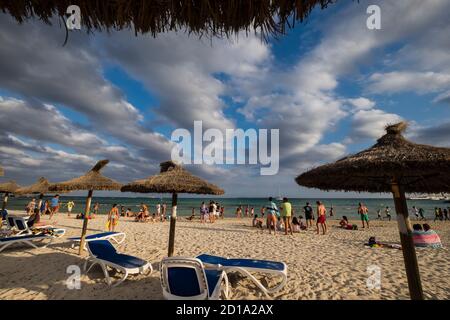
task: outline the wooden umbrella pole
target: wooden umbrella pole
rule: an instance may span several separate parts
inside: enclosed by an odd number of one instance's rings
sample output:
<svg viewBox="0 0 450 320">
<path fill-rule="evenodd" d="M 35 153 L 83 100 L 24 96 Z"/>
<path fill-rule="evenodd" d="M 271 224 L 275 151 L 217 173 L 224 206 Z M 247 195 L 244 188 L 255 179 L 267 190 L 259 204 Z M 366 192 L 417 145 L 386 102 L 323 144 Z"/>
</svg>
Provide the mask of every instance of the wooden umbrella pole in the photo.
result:
<svg viewBox="0 0 450 320">
<path fill-rule="evenodd" d="M 403 187 L 399 182 L 398 179 L 393 179 L 391 186 L 394 199 L 401 242 L 407 276 L 410 295 L 412 300 L 422 300 L 424 299 L 416 253 L 413 241 L 411 225 L 409 220 L 407 204 Z"/>
<path fill-rule="evenodd" d="M 6 207 L 8 200 L 9 193 L 7 191 L 4 195 L 2 206 L 2 211 L 6 209 Z"/>
<path fill-rule="evenodd" d="M 177 193 L 173 193 L 172 198 L 172 212 L 170 222 L 169 236 L 168 257 L 174 256 L 173 255 L 174 251 L 175 235 L 175 231 L 177 212 Z"/>
<path fill-rule="evenodd" d="M 89 190 L 86 202 L 85 212 L 84 216 L 83 225 L 82 231 L 80 244 L 79 251 L 79 255 L 81 255 L 83 251 L 85 244 L 85 238 L 87 230 L 88 221 L 88 217 L 90 213 L 90 208 L 92 199 L 93 191 L 94 190 Z"/>
</svg>

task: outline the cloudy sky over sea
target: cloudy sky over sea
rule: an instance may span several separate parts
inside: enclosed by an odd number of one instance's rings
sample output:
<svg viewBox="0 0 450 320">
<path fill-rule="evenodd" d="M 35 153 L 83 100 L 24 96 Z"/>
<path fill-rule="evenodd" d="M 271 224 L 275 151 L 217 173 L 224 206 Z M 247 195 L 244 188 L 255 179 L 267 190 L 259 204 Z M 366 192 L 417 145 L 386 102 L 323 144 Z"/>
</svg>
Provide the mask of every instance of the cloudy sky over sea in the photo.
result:
<svg viewBox="0 0 450 320">
<path fill-rule="evenodd" d="M 260 176 L 258 166 L 192 165 L 189 170 L 222 187 L 230 197 L 278 195 L 278 189 L 287 196 L 321 196 L 321 192 L 297 187 L 294 177 L 308 168 L 332 161 L 370 146 L 382 135 L 384 126 L 403 120 L 410 122 L 406 136 L 413 141 L 450 147 L 450 0 L 339 1 L 324 11 L 317 9 L 304 24 L 298 24 L 284 37 L 264 42 L 256 35 L 243 33 L 231 39 L 201 39 L 183 32 L 162 34 L 154 38 L 149 35 L 135 37 L 133 30 L 87 34 L 85 30 L 70 32 L 68 44 L 63 48 L 65 30 L 56 19 L 51 27 L 39 21 L 30 21 L 20 25 L 8 15 L 0 13 L 0 162 L 6 173 L 2 180 L 15 179 L 21 184 L 32 183 L 42 175 L 54 182 L 81 175 L 100 159 L 112 160 L 104 173 L 124 183 L 157 173 L 159 162 L 170 159 L 172 146 L 170 139 L 172 131 L 178 128 L 192 129 L 194 121 L 201 120 L 204 128 L 231 129 L 280 128 L 280 172 L 274 176 Z M 368 4 L 378 4 L 381 9 L 381 30 L 369 30 L 366 26 Z"/>
</svg>

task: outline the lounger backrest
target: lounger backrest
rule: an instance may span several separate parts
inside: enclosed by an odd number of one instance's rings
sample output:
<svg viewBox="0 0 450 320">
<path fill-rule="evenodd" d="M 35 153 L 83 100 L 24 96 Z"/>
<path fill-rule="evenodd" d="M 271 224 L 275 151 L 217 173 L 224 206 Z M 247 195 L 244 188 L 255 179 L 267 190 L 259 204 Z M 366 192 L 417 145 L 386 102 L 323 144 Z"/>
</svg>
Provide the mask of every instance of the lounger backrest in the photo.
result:
<svg viewBox="0 0 450 320">
<path fill-rule="evenodd" d="M 14 217 L 8 215 L 7 218 L 7 223 L 9 228 L 11 229 L 15 227 Z"/>
<path fill-rule="evenodd" d="M 161 282 L 163 289 L 163 293 L 166 298 L 173 299 L 185 299 L 183 298 L 206 299 L 208 296 L 208 286 L 202 262 L 199 260 L 194 258 L 173 257 L 169 258 L 164 258 L 161 262 L 160 270 L 161 278 Z"/>
<path fill-rule="evenodd" d="M 117 252 L 114 246 L 107 240 L 93 240 L 95 241 L 91 241 L 87 242 L 87 247 L 90 254 L 99 258 L 105 258 L 107 259 L 109 257 L 117 254 Z"/>
<path fill-rule="evenodd" d="M 14 220 L 14 222 L 16 226 L 19 231 L 24 231 L 28 229 L 28 227 L 24 219 L 25 218 L 19 217 L 15 217 Z"/>
</svg>

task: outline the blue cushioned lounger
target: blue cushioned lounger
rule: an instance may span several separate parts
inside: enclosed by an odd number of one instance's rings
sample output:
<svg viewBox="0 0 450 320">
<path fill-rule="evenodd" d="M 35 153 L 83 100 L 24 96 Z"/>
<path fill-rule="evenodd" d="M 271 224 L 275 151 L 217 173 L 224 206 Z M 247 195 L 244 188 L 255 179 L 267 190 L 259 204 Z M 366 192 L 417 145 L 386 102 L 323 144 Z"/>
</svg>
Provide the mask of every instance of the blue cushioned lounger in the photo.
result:
<svg viewBox="0 0 450 320">
<path fill-rule="evenodd" d="M 281 289 L 285 286 L 287 279 L 287 267 L 285 263 L 281 262 L 263 260 L 251 259 L 227 258 L 205 254 L 196 257 L 208 267 L 213 267 L 219 270 L 224 270 L 228 273 L 234 271 L 240 272 L 251 279 L 265 294 L 273 293 Z M 280 284 L 272 288 L 267 288 L 251 274 L 251 272 L 268 274 L 280 276 L 282 279 Z"/>
<path fill-rule="evenodd" d="M 92 240 L 86 243 L 90 255 L 87 259 L 84 267 L 87 273 L 96 264 L 100 265 L 104 273 L 108 286 L 112 283 L 108 272 L 107 267 L 113 268 L 125 274 L 114 286 L 116 286 L 123 282 L 128 276 L 130 274 L 137 274 L 144 273 L 148 270 L 152 271 L 152 265 L 146 261 L 136 257 L 118 253 L 113 245 L 107 240 Z M 88 262 L 92 262 L 91 266 L 87 269 Z"/>
<path fill-rule="evenodd" d="M 222 292 L 226 299 L 228 296 L 228 279 L 224 270 L 209 270 L 205 269 L 201 261 L 195 258 L 175 257 L 169 257 L 162 260 L 160 267 L 161 282 L 164 298 L 174 300 L 192 300 L 215 299 L 220 299 Z M 222 287 L 223 281 L 225 285 Z"/>
</svg>

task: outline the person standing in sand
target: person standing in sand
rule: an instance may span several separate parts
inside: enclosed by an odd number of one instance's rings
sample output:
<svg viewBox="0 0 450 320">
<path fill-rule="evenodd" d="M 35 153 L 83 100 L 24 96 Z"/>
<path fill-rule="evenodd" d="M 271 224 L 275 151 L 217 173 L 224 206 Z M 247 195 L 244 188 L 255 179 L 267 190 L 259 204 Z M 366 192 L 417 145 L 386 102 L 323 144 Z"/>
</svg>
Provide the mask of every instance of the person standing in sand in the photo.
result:
<svg viewBox="0 0 450 320">
<path fill-rule="evenodd" d="M 305 213 L 306 224 L 307 228 L 310 227 L 312 228 L 312 221 L 314 218 L 313 209 L 309 202 L 307 202 L 305 207 L 303 209 L 304 215 Z"/>
<path fill-rule="evenodd" d="M 323 235 L 325 235 L 327 231 L 326 218 L 326 209 L 324 205 L 321 201 L 318 201 L 316 202 L 317 206 L 317 213 L 318 219 L 317 217 L 316 230 L 318 235 L 319 233 L 319 225 L 320 223 L 323 233 Z"/>
<path fill-rule="evenodd" d="M 108 214 L 108 219 L 107 224 L 109 233 L 110 232 L 114 232 L 115 228 L 118 223 L 119 218 L 120 216 L 119 211 L 117 207 L 117 204 L 113 204 L 112 208 Z"/>
<path fill-rule="evenodd" d="M 269 201 L 267 205 L 266 204 L 267 216 L 267 228 L 269 229 L 269 233 L 270 235 L 273 227 L 274 233 L 274 235 L 276 235 L 277 227 L 277 212 L 279 212 L 279 211 L 276 205 L 273 201 L 273 197 L 269 197 Z"/>
<path fill-rule="evenodd" d="M 98 214 L 99 210 L 99 206 L 100 206 L 98 202 L 97 201 L 94 205 L 93 210 L 94 217 L 95 216 Z"/>
<path fill-rule="evenodd" d="M 238 218 L 242 218 L 242 207 L 240 204 L 236 210 L 236 217 Z"/>
<path fill-rule="evenodd" d="M 362 224 L 362 228 L 365 228 L 365 223 L 367 224 L 367 228 L 369 228 L 369 224 L 368 209 L 363 203 L 359 203 L 358 206 L 358 213 L 360 216 Z"/>
<path fill-rule="evenodd" d="M 201 223 L 207 222 L 205 221 L 206 213 L 206 207 L 205 202 L 202 202 L 200 209 L 200 213 Z"/>
<path fill-rule="evenodd" d="M 293 235 L 293 231 L 291 223 L 292 211 L 292 206 L 291 204 L 286 197 L 284 199 L 283 197 L 283 202 L 280 209 L 281 209 L 281 218 L 282 216 L 285 231 L 285 235 L 288 235 L 288 229 L 290 230 L 290 234 Z"/>
<path fill-rule="evenodd" d="M 41 207 L 39 208 L 40 210 L 40 214 L 43 215 L 47 214 L 48 209 L 49 205 L 49 201 L 47 200 L 43 201 L 42 200 Z"/>
<path fill-rule="evenodd" d="M 390 210 L 389 206 L 386 206 L 385 211 L 386 218 L 390 221 L 391 221 L 391 217 Z"/>
<path fill-rule="evenodd" d="M 331 206 L 329 212 L 329 216 L 332 217 L 334 216 L 334 209 L 332 205 Z"/>
<path fill-rule="evenodd" d="M 59 207 L 60 207 L 59 200 L 59 196 L 57 193 L 51 200 L 51 211 L 49 220 L 51 220 L 54 214 L 58 213 Z"/>
<path fill-rule="evenodd" d="M 162 204 L 158 203 L 156 205 L 156 215 L 157 219 L 159 219 L 162 223 L 163 219 L 163 218 L 161 214 L 161 205 Z"/>
<path fill-rule="evenodd" d="M 67 204 L 68 215 L 70 218 L 70 215 L 74 206 L 75 206 L 75 203 L 73 201 L 69 201 Z"/>
</svg>

